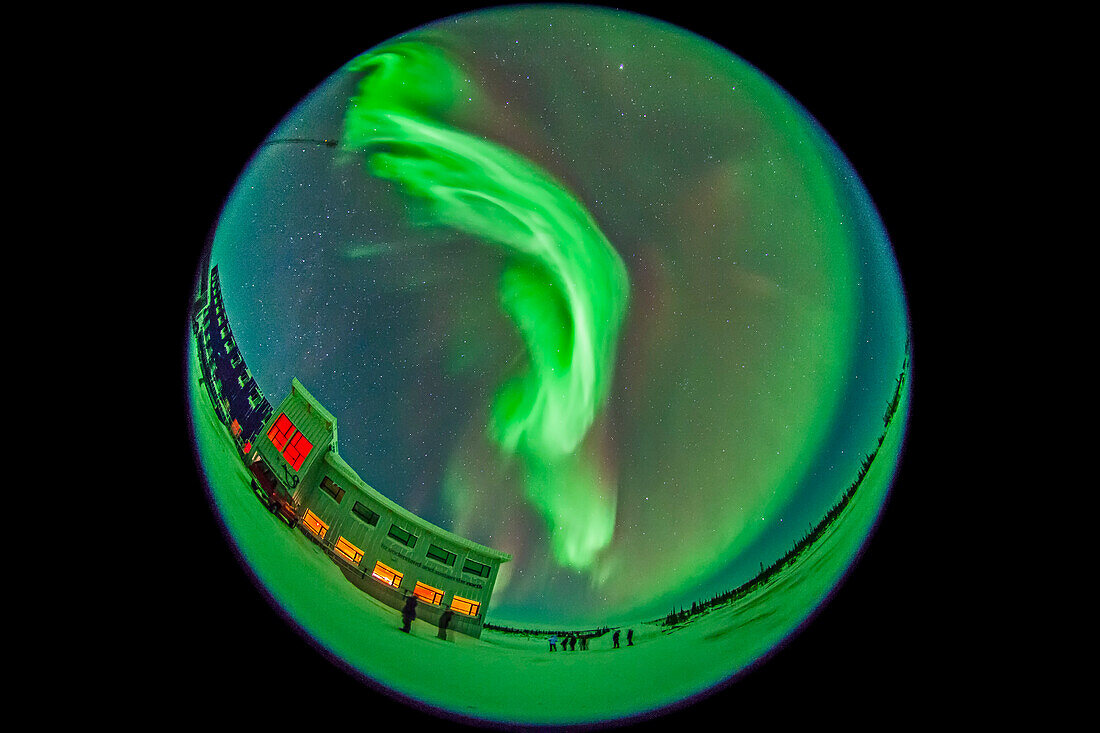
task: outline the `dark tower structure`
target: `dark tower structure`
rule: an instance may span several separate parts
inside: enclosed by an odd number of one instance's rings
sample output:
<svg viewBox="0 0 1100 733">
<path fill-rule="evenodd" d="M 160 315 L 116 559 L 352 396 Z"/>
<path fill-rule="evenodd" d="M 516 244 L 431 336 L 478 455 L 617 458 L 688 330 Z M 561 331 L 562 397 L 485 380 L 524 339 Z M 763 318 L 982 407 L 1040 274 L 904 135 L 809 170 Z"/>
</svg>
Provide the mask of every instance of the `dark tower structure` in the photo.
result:
<svg viewBox="0 0 1100 733">
<path fill-rule="evenodd" d="M 206 275 L 206 268 L 193 304 L 192 329 L 196 339 L 203 383 L 207 390 L 220 420 L 230 429 L 239 446 L 249 446 L 273 410 L 250 373 L 234 338 L 224 306 L 218 270 L 216 265 Z"/>
</svg>

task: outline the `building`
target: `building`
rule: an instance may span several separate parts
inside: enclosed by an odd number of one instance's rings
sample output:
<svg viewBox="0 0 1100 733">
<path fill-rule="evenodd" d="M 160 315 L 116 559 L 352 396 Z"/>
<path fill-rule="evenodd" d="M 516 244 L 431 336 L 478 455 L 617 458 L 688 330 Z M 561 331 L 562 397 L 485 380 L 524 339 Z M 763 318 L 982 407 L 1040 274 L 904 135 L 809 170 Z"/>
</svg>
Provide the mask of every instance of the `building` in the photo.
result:
<svg viewBox="0 0 1100 733">
<path fill-rule="evenodd" d="M 500 565 L 512 556 L 444 530 L 408 511 L 366 484 L 340 456 L 337 449 L 337 420 L 294 378 L 288 395 L 264 422 L 247 461 L 254 478 L 254 487 L 273 511 L 317 543 L 333 559 L 348 580 L 378 600 L 396 609 L 403 608 L 409 593 L 418 597 L 417 617 L 437 625 L 445 610 L 453 612 L 448 628 L 478 638 Z"/>
<path fill-rule="evenodd" d="M 246 364 L 233 336 L 223 302 L 218 269 L 216 265 L 208 274 L 205 268 L 192 309 L 192 330 L 197 342 L 201 375 L 200 380 L 206 388 L 219 419 L 230 429 L 242 454 L 249 451 L 251 443 L 271 414 L 273 408 L 260 390 Z"/>
</svg>

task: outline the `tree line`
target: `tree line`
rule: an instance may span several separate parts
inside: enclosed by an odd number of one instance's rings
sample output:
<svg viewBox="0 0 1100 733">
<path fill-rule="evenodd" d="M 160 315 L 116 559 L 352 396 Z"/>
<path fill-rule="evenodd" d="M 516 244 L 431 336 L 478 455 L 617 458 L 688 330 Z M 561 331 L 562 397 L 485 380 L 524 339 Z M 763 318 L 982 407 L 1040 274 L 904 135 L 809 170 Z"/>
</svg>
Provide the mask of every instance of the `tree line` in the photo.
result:
<svg viewBox="0 0 1100 733">
<path fill-rule="evenodd" d="M 483 628 L 505 633 L 518 634 L 532 636 L 546 636 L 556 634 L 560 636 L 572 635 L 579 636 L 586 636 L 589 638 L 598 638 L 610 632 L 612 628 L 605 626 L 598 627 L 594 629 L 582 630 L 571 629 L 569 630 L 556 630 L 521 628 L 503 625 L 498 625 L 487 622 L 483 624 Z"/>
<path fill-rule="evenodd" d="M 756 576 L 737 587 L 715 595 L 701 602 L 693 601 L 690 609 L 686 610 L 682 606 L 673 608 L 663 620 L 661 625 L 670 626 L 683 623 L 713 607 L 741 599 L 766 583 L 778 572 L 795 561 L 801 553 L 821 536 L 846 508 L 869 469 L 884 441 L 887 430 L 899 406 L 909 365 L 910 343 L 907 336 L 904 358 L 901 371 L 897 378 L 894 393 L 886 408 L 883 418 L 884 428 L 877 441 L 877 445 L 862 461 L 856 477 L 840 498 L 826 513 L 818 523 L 801 538 L 781 557 L 765 568 L 761 562 L 760 572 Z"/>
</svg>

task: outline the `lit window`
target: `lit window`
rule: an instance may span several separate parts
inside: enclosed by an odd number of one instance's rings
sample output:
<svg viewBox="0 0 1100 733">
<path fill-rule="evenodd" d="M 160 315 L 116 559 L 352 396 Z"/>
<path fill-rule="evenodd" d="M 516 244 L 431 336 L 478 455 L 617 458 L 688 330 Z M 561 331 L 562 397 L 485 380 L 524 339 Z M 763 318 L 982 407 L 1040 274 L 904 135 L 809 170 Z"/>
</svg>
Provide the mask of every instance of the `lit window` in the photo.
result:
<svg viewBox="0 0 1100 733">
<path fill-rule="evenodd" d="M 479 611 L 480 606 L 479 602 L 464 598 L 455 595 L 449 607 L 455 611 L 470 616 L 477 616 Z"/>
<path fill-rule="evenodd" d="M 351 543 L 341 536 L 336 543 L 334 549 L 342 555 L 349 561 L 354 564 L 358 564 L 363 558 L 363 551 Z"/>
<path fill-rule="evenodd" d="M 320 485 L 323 490 L 339 503 L 340 503 L 345 492 L 345 490 L 337 485 L 326 475 L 322 480 Z"/>
<path fill-rule="evenodd" d="M 325 523 L 316 515 L 311 510 L 307 510 L 303 518 L 302 523 L 316 536 L 320 539 L 323 539 L 330 525 Z"/>
<path fill-rule="evenodd" d="M 442 590 L 432 587 L 418 581 L 415 585 L 413 594 L 423 600 L 436 605 L 441 605 L 444 594 Z"/>
<path fill-rule="evenodd" d="M 371 576 L 383 583 L 391 586 L 395 588 L 399 587 L 404 574 L 393 569 L 379 561 L 376 564 Z"/>
<path fill-rule="evenodd" d="M 313 447 L 311 441 L 310 443 L 300 431 L 291 437 L 289 443 L 283 453 L 284 457 L 291 466 L 292 470 L 299 471 L 305 458 Z"/>
<path fill-rule="evenodd" d="M 490 574 L 491 568 L 487 565 L 468 559 L 464 563 L 463 572 L 487 578 Z"/>
<path fill-rule="evenodd" d="M 267 435 L 269 439 L 278 450 L 282 452 L 290 438 L 296 429 L 284 413 L 275 421 Z"/>
<path fill-rule="evenodd" d="M 237 419 L 233 419 L 231 426 L 231 431 L 234 436 L 239 436 L 242 431 L 242 427 Z"/>
</svg>

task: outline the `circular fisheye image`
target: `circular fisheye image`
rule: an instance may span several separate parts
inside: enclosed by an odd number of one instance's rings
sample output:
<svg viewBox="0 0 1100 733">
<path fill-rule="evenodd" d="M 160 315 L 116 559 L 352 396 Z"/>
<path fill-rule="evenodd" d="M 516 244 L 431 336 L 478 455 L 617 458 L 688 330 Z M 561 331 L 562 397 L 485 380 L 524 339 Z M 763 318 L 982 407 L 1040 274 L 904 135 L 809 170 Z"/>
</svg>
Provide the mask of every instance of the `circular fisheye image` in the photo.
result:
<svg viewBox="0 0 1100 733">
<path fill-rule="evenodd" d="M 187 390 L 195 458 L 227 543 L 283 620 L 320 652 L 337 673 L 434 716 L 496 726 L 600 726 L 662 715 L 750 676 L 826 605 L 860 556 L 887 502 L 905 441 L 911 382 L 911 340 L 905 292 L 887 231 L 856 169 L 805 108 L 748 60 L 694 32 L 645 15 L 587 6 L 523 5 L 473 11 L 412 28 L 351 57 L 292 108 L 257 148 L 225 199 L 198 270 L 188 319 Z"/>
</svg>

